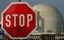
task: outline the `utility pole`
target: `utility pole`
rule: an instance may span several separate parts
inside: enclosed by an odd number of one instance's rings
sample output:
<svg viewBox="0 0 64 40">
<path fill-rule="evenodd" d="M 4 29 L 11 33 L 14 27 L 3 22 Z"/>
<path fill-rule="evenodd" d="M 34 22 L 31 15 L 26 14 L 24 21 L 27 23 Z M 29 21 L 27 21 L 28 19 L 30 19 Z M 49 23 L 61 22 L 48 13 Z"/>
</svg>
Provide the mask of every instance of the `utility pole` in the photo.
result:
<svg viewBox="0 0 64 40">
<path fill-rule="evenodd" d="M 21 0 L 17 0 L 20 2 L 21 2 Z"/>
</svg>

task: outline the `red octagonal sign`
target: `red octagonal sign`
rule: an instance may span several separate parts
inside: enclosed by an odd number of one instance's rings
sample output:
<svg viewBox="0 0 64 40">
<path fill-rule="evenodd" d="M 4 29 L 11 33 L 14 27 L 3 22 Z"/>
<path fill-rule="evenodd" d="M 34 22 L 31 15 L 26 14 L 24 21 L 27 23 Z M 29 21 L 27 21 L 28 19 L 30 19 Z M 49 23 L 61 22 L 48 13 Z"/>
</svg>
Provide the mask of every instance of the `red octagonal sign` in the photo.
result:
<svg viewBox="0 0 64 40">
<path fill-rule="evenodd" d="M 27 38 L 31 33 L 35 28 L 36 30 L 36 26 L 37 22 L 36 24 L 36 18 L 37 16 L 34 10 L 25 2 L 15 2 L 11 3 L 2 13 L 2 17 L 1 15 L 2 20 L 1 18 L 2 24 L 2 28 L 5 32 L 10 38 L 17 38 L 15 39 L 22 38 Z"/>
</svg>

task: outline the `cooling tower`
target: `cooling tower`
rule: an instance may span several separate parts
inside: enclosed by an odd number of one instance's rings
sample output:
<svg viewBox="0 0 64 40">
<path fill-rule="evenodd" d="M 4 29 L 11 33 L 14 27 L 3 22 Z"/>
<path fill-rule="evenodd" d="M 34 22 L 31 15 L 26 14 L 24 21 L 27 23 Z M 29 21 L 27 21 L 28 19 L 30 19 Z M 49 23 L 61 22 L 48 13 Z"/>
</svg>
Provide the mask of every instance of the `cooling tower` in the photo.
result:
<svg viewBox="0 0 64 40">
<path fill-rule="evenodd" d="M 39 4 L 33 7 L 33 8 L 37 13 L 37 30 L 39 30 L 45 33 L 50 33 L 48 32 L 53 33 L 61 33 L 61 27 L 63 23 L 63 18 L 61 14 L 58 10 L 58 9 L 51 5 L 47 4 Z"/>
</svg>

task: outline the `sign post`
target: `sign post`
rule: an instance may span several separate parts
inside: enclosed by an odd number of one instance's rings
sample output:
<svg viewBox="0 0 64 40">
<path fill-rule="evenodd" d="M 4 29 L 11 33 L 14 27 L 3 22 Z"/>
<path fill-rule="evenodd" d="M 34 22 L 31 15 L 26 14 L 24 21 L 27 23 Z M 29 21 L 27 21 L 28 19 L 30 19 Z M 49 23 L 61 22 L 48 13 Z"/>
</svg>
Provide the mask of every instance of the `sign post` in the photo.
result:
<svg viewBox="0 0 64 40">
<path fill-rule="evenodd" d="M 18 1 L 21 2 L 21 0 Z"/>
<path fill-rule="evenodd" d="M 14 2 L 10 4 L 2 13 L 1 17 L 2 25 L 2 30 L 3 28 L 4 32 L 6 32 L 6 33 L 10 38 L 15 39 L 24 39 L 28 37 L 36 28 L 37 22 L 36 24 L 37 21 L 36 20 L 37 16 L 35 12 L 31 7 L 30 5 L 29 7 L 29 4 L 25 2 Z"/>
</svg>

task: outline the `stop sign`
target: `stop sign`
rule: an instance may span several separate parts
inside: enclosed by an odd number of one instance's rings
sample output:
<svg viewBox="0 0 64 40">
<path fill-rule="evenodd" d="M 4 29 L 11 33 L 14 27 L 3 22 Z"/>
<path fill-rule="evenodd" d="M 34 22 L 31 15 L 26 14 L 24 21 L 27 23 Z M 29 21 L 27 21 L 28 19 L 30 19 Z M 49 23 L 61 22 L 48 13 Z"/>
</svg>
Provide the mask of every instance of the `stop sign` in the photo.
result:
<svg viewBox="0 0 64 40">
<path fill-rule="evenodd" d="M 29 3 L 23 2 L 12 2 L 2 13 L 1 19 L 2 17 L 1 22 L 2 20 L 2 28 L 5 32 L 10 38 L 17 38 L 15 39 L 22 38 L 27 38 L 32 32 L 33 31 L 36 29 L 36 23 L 37 25 L 36 20 L 36 18 L 37 16 L 35 12 L 28 4 Z"/>
</svg>

